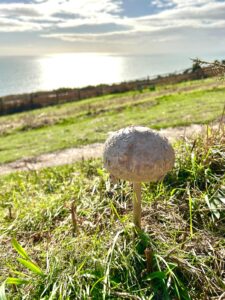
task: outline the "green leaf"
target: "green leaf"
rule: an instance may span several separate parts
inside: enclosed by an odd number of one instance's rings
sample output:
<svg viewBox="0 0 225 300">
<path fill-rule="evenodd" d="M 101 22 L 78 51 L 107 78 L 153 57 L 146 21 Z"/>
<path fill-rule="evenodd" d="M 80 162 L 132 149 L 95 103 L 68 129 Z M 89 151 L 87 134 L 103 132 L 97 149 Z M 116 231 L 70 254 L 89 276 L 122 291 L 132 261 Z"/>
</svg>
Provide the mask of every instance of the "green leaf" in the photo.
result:
<svg viewBox="0 0 225 300">
<path fill-rule="evenodd" d="M 14 270 L 12 270 L 10 271 L 14 274 L 12 275 L 17 275 L 18 276 L 30 278 L 30 275 L 29 275 L 25 273 Z"/>
<path fill-rule="evenodd" d="M 98 168 L 97 169 L 97 173 L 98 175 L 103 177 L 104 175 L 104 171 L 102 169 Z"/>
<path fill-rule="evenodd" d="M 5 292 L 5 282 L 3 282 L 0 287 L 0 300 L 7 300 Z"/>
<path fill-rule="evenodd" d="M 155 278 L 160 279 L 166 279 L 167 276 L 166 275 L 164 272 L 156 271 L 158 272 L 153 272 L 147 275 L 145 279 L 148 280 L 157 279 Z"/>
<path fill-rule="evenodd" d="M 14 248 L 18 253 L 19 255 L 25 259 L 30 260 L 29 256 L 28 255 L 22 246 L 18 243 L 16 239 L 13 238 L 12 240 L 12 244 Z"/>
<path fill-rule="evenodd" d="M 6 281 L 7 284 L 12 284 L 16 285 L 27 284 L 31 281 L 26 279 L 20 278 L 18 278 L 8 277 Z"/>
<path fill-rule="evenodd" d="M 40 267 L 37 266 L 37 265 L 30 261 L 25 260 L 21 258 L 16 259 L 23 265 L 34 273 L 38 274 L 36 275 L 44 276 L 44 272 L 42 271 Z"/>
</svg>

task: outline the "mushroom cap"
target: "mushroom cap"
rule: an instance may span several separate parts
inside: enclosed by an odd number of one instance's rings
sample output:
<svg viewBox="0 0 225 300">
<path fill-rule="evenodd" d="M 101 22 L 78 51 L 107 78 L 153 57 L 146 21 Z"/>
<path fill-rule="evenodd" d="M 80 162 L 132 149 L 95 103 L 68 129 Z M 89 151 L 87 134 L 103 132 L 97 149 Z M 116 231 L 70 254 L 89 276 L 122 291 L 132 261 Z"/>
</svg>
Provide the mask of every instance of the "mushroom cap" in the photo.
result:
<svg viewBox="0 0 225 300">
<path fill-rule="evenodd" d="M 133 182 L 152 182 L 157 181 L 163 178 L 169 170 L 171 170 L 174 164 L 175 156 L 173 149 L 166 138 L 161 136 L 156 132 L 146 127 L 136 126 L 133 126 L 124 128 L 116 132 L 107 139 L 105 143 L 103 155 L 104 166 L 110 174 L 119 179 L 127 180 Z"/>
</svg>

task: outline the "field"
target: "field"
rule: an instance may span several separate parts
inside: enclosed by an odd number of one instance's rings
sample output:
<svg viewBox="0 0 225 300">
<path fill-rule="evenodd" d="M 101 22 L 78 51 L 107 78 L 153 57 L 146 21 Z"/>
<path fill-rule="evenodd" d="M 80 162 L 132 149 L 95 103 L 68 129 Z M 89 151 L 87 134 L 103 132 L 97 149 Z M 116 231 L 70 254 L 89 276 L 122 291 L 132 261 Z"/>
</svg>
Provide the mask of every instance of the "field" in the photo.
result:
<svg viewBox="0 0 225 300">
<path fill-rule="evenodd" d="M 111 183 L 108 175 L 103 168 L 101 160 L 91 160 L 61 167 L 47 168 L 39 171 L 21 172 L 0 177 L 1 190 L 0 195 L 0 299 L 63 299 L 133 299 L 137 300 L 214 299 L 221 300 L 225 298 L 225 241 L 224 237 L 225 215 L 225 143 L 224 126 L 221 122 L 219 129 L 208 128 L 207 132 L 194 140 L 183 140 L 175 143 L 176 162 L 173 170 L 159 183 L 143 184 L 142 231 L 136 231 L 132 224 L 132 186 L 127 182 Z M 0 118 L 1 130 L 0 145 L 1 163 L 60 149 L 82 145 L 104 140 L 108 132 L 130 124 L 146 125 L 155 128 L 167 127 L 219 121 L 223 110 L 225 86 L 223 81 L 210 80 L 189 82 L 173 86 L 158 87 L 155 91 L 131 92 L 119 95 L 110 95 L 103 98 L 97 98 Z"/>
<path fill-rule="evenodd" d="M 107 136 L 108 132 L 133 124 L 143 125 L 157 129 L 169 127 L 189 125 L 193 123 L 208 123 L 219 118 L 222 112 L 225 100 L 224 101 L 225 82 L 217 79 L 207 79 L 207 80 L 188 82 L 179 84 L 172 86 L 165 86 L 157 87 L 155 91 L 144 90 L 143 92 L 135 91 L 84 100 L 79 102 L 70 103 L 59 106 L 54 106 L 29 112 L 0 117 L 0 163 L 9 162 L 24 157 L 31 157 L 41 154 L 71 147 L 75 147 L 96 142 L 103 142 Z"/>
</svg>

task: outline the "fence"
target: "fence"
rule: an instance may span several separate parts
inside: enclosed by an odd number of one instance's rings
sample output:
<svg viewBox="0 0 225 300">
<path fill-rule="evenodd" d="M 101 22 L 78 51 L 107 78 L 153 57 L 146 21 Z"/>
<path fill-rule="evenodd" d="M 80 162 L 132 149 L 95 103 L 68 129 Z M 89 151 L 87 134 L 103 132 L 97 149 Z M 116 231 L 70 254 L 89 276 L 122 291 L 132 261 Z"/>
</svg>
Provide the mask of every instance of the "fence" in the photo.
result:
<svg viewBox="0 0 225 300">
<path fill-rule="evenodd" d="M 190 80 L 200 79 L 202 78 L 211 77 L 216 75 L 212 68 L 206 67 L 208 68 L 201 68 L 194 72 L 190 69 L 191 70 L 186 70 L 181 73 L 167 74 L 160 76 L 148 78 L 132 81 L 124 82 L 117 84 L 108 85 L 90 86 L 84 88 L 76 89 L 60 89 L 55 91 L 47 92 L 40 92 L 28 94 L 7 96 L 0 98 L 0 115 L 4 115 L 48 106 L 52 105 L 61 104 L 68 102 L 77 101 L 88 98 L 101 96 L 114 93 L 120 93 L 133 90 L 138 90 L 146 88 L 157 85 L 172 84 Z"/>
</svg>

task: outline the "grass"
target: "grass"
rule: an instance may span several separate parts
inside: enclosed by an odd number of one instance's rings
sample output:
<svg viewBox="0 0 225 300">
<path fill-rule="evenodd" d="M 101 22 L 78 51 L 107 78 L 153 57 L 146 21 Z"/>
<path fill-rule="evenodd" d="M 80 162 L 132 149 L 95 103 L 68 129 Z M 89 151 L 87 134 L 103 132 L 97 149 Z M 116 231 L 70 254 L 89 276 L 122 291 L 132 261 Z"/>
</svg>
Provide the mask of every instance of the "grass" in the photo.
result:
<svg viewBox="0 0 225 300">
<path fill-rule="evenodd" d="M 141 93 L 136 91 L 129 92 L 117 95 L 110 95 L 102 97 L 89 99 L 78 102 L 70 103 L 59 106 L 50 107 L 24 113 L 0 117 L 0 163 L 9 162 L 24 157 L 30 157 L 49 152 L 71 147 L 75 147 L 96 142 L 100 142 L 104 141 L 109 131 L 115 130 L 125 126 L 134 124 L 141 125 L 145 125 L 156 129 L 161 128 L 188 125 L 195 123 L 208 123 L 218 118 L 223 108 L 224 102 L 224 83 L 214 79 L 183 83 L 172 86 L 165 86 L 159 87 L 154 91 L 145 90 Z"/>
<path fill-rule="evenodd" d="M 224 208 L 225 200 L 225 152 L 224 127 L 219 131 L 208 130 L 207 135 L 193 140 L 180 141 L 176 146 L 176 163 L 174 168 L 160 184 L 143 184 L 143 203 L 142 224 L 143 230 L 135 235 L 132 223 L 132 194 L 130 185 L 124 181 L 111 185 L 100 160 L 83 161 L 69 166 L 46 169 L 34 172 L 23 172 L 0 177 L 1 188 L 0 199 L 0 277 L 0 291 L 1 299 L 39 299 L 147 299 L 196 299 L 200 300 L 215 299 L 223 299 L 225 284 L 225 254 L 224 250 L 225 244 L 224 236 L 225 214 Z"/>
</svg>

